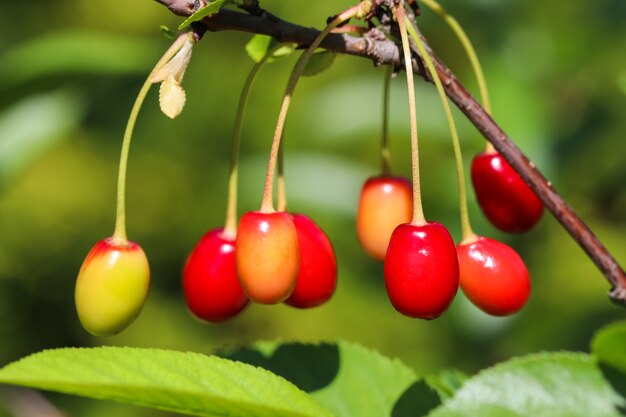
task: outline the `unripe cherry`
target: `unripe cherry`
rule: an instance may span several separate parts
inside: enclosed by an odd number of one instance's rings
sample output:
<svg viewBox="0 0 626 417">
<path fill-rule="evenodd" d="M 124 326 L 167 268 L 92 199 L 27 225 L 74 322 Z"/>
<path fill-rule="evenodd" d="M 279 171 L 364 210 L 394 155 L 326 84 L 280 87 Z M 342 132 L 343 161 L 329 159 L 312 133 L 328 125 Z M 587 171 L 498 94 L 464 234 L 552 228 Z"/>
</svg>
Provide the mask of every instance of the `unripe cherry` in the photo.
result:
<svg viewBox="0 0 626 417">
<path fill-rule="evenodd" d="M 384 260 L 392 233 L 399 224 L 411 222 L 413 207 L 412 186 L 408 179 L 401 177 L 378 176 L 369 178 L 365 183 L 361 192 L 357 214 L 356 224 L 357 236 L 364 251 L 372 258 L 380 261 Z"/>
<path fill-rule="evenodd" d="M 235 251 L 235 238 L 225 234 L 223 227 L 209 231 L 202 237 L 189 256 L 183 270 L 183 287 L 186 303 L 190 311 L 199 319 L 216 323 L 225 321 L 236 316 L 249 304 L 249 300 L 243 291 L 236 274 Z"/>
<path fill-rule="evenodd" d="M 149 287 L 150 275 L 149 266 L 145 253 L 138 244 L 130 241 L 123 241 L 113 238 L 107 238 L 98 242 L 91 250 L 84 261 L 79 272 L 75 289 L 75 301 L 79 319 L 86 330 L 96 336 L 111 336 L 120 332 L 133 322 L 140 312 L 146 299 Z"/>
<path fill-rule="evenodd" d="M 527 231 L 533 227 L 541 217 L 543 212 L 543 203 L 501 155 L 496 152 L 482 152 L 474 158 L 472 164 L 472 181 L 478 202 L 485 215 L 494 226 L 503 231 L 514 233 Z"/>
<path fill-rule="evenodd" d="M 462 243 L 457 246 L 460 268 L 460 284 L 463 291 L 471 302 L 486 313 L 496 316 L 505 316 L 513 314 L 520 310 L 526 303 L 530 293 L 531 285 L 528 271 L 523 261 L 515 251 L 504 243 L 485 237 L 478 237 L 475 241 L 468 243 Z"/>
<path fill-rule="evenodd" d="M 386 288 L 390 301 L 396 310 L 409 317 L 425 319 L 433 319 L 445 312 L 453 300 L 458 290 L 459 282 L 459 265 L 454 243 L 448 231 L 441 223 L 431 222 L 423 225 L 407 224 L 399 225 L 393 232 L 385 260 L 384 271 Z"/>
<path fill-rule="evenodd" d="M 299 268 L 299 251 L 297 233 L 291 215 L 285 212 L 264 213 L 259 211 L 245 213 L 239 224 L 235 247 L 235 254 L 238 277 L 243 290 L 251 300 L 263 304 L 276 304 L 281 302 L 291 295 L 295 286 Z"/>
<path fill-rule="evenodd" d="M 318 306 L 329 300 L 335 291 L 337 279 L 337 268 L 336 257 L 331 242 L 321 228 L 314 223 L 309 217 L 301 214 L 292 214 L 293 220 L 297 234 L 300 258 L 300 266 L 294 291 L 284 303 L 297 308 L 309 308 Z"/>
</svg>

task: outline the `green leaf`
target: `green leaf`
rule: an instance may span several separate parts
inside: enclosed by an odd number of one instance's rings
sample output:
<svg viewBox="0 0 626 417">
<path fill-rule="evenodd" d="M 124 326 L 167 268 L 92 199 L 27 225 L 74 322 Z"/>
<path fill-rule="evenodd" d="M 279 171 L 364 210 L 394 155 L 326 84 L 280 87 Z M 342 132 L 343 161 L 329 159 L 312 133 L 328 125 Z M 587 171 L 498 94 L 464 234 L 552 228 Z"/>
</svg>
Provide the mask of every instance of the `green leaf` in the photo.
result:
<svg viewBox="0 0 626 417">
<path fill-rule="evenodd" d="M 278 43 L 273 37 L 257 34 L 252 37 L 245 47 L 246 51 L 252 60 L 257 63 L 261 61 L 270 50 L 275 47 Z M 290 55 L 295 49 L 295 44 L 289 44 L 284 44 L 273 51 L 272 55 L 268 62 L 271 62 L 278 58 L 284 57 Z"/>
<path fill-rule="evenodd" d="M 189 17 L 182 23 L 179 25 L 178 30 L 182 30 L 194 22 L 216 13 L 221 9 L 226 0 L 217 0 L 208 4 L 204 7 L 198 10 Z"/>
<path fill-rule="evenodd" d="M 336 54 L 330 51 L 325 50 L 321 52 L 316 52 L 311 58 L 307 64 L 303 72 L 302 76 L 314 76 L 319 74 L 331 67 L 334 62 Z"/>
<path fill-rule="evenodd" d="M 316 417 L 332 415 L 309 396 L 287 381 L 265 370 L 225 359 L 197 354 L 153 349 L 103 347 L 99 348 L 72 348 L 44 351 L 15 362 L 0 370 L 0 382 L 101 399 L 105 399 L 199 416 L 271 416 Z"/>
<path fill-rule="evenodd" d="M 625 403 L 603 376 L 590 355 L 571 353 L 544 353 L 514 359 L 481 372 L 476 376 L 466 381 L 451 399 L 433 411 L 428 417 L 561 417 L 618 417 L 622 415 L 618 410 Z"/>
<path fill-rule="evenodd" d="M 597 357 L 599 361 L 616 369 L 623 373 L 626 373 L 626 321 L 621 321 L 607 326 L 598 332 L 593 339 L 591 346 L 592 353 Z"/>
<path fill-rule="evenodd" d="M 7 86 L 30 83 L 39 78 L 53 76 L 71 76 L 77 74 L 110 74 L 147 73 L 157 58 L 162 42 L 84 31 L 66 31 L 46 34 L 26 41 L 8 50 L 0 56 L 0 88 Z"/>
<path fill-rule="evenodd" d="M 448 369 L 440 372 L 439 374 L 430 376 L 426 378 L 429 385 L 435 389 L 442 398 L 446 399 L 452 397 L 454 394 L 463 384 L 468 379 L 467 375 L 455 369 Z"/>
<path fill-rule="evenodd" d="M 410 369 L 397 360 L 391 360 L 358 345 L 345 342 L 333 344 L 309 345 L 296 343 L 279 345 L 270 343 L 266 343 L 232 352 L 228 356 L 269 370 L 286 378 L 305 391 L 310 393 L 317 401 L 339 417 L 380 417 L 391 416 L 396 417 L 421 416 L 440 403 L 439 397 Z"/>
<path fill-rule="evenodd" d="M 68 138 L 70 133 L 79 126 L 84 112 L 82 96 L 66 91 L 56 91 L 30 96 L 22 99 L 13 104 L 0 114 L 0 185 L 6 183 L 39 156 L 64 139 Z"/>
<path fill-rule="evenodd" d="M 173 40 L 176 38 L 176 34 L 167 26 L 165 25 L 161 25 L 160 27 L 160 31 L 162 35 L 166 37 L 168 39 Z"/>
</svg>

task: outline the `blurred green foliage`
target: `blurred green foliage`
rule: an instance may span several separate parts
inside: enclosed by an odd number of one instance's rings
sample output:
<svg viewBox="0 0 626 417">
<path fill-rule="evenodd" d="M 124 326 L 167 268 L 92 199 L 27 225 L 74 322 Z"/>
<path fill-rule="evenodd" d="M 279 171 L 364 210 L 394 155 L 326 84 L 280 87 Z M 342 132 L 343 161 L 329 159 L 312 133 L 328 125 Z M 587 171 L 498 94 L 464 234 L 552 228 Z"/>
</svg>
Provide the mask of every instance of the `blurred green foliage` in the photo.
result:
<svg viewBox="0 0 626 417">
<path fill-rule="evenodd" d="M 130 156 L 127 205 L 129 237 L 142 245 L 152 263 L 152 291 L 142 316 L 125 333 L 110 339 L 93 338 L 81 329 L 74 310 L 73 287 L 79 266 L 93 244 L 113 232 L 116 173 L 119 149 L 127 116 L 140 85 L 170 41 L 160 34 L 160 24 L 174 28 L 182 21 L 153 1 L 91 3 L 75 0 L 50 2 L 2 2 L 0 13 L 0 365 L 45 348 L 68 346 L 124 345 L 167 348 L 208 353 L 225 346 L 277 338 L 302 341 L 341 339 L 358 342 L 409 363 L 421 376 L 454 366 L 468 373 L 512 356 L 542 350 L 585 350 L 595 329 L 624 315 L 625 311 L 609 303 L 602 275 L 548 213 L 533 232 L 513 237 L 496 232 L 484 219 L 473 200 L 470 210 L 476 231 L 510 243 L 526 260 L 534 283 L 528 307 L 515 317 L 495 320 L 479 312 L 459 294 L 448 314 L 433 322 L 411 320 L 396 313 L 386 298 L 381 265 L 368 259 L 359 248 L 353 230 L 359 189 L 367 176 L 376 175 L 383 71 L 365 60 L 339 56 L 331 69 L 313 78 L 304 78 L 297 90 L 286 130 L 286 163 L 290 210 L 310 215 L 329 233 L 339 260 L 339 287 L 332 302 L 311 311 L 254 305 L 237 318 L 223 325 L 205 325 L 193 319 L 185 308 L 180 289 L 180 270 L 187 254 L 206 230 L 223 225 L 231 132 L 239 91 L 252 64 L 244 49 L 249 33 L 208 33 L 196 48 L 184 82 L 188 100 L 184 113 L 172 122 L 159 113 L 155 88 L 140 115 Z M 626 3 L 622 0 L 565 3 L 481 0 L 443 2 L 466 28 L 482 60 L 494 103 L 494 117 L 549 178 L 621 262 L 626 264 L 626 143 L 621 136 L 626 130 Z M 446 223 L 457 240 L 460 236 L 453 157 L 444 115 L 433 87 L 419 80 L 417 87 L 426 217 Z M 266 66 L 252 94 L 243 133 L 240 212 L 258 208 L 275 117 L 295 55 Z M 469 65 L 459 45 L 438 17 L 425 10 L 419 24 L 436 51 L 474 92 L 475 86 Z M 393 81 L 391 116 L 393 166 L 397 174 L 409 175 L 408 114 L 404 76 Z M 308 26 L 321 27 L 327 17 L 352 4 L 345 0 L 307 2 L 263 0 L 262 5 L 281 17 Z M 162 415 L 134 408 L 51 395 L 54 403 L 71 415 Z M 455 111 L 467 161 L 484 147 L 476 130 Z"/>
</svg>

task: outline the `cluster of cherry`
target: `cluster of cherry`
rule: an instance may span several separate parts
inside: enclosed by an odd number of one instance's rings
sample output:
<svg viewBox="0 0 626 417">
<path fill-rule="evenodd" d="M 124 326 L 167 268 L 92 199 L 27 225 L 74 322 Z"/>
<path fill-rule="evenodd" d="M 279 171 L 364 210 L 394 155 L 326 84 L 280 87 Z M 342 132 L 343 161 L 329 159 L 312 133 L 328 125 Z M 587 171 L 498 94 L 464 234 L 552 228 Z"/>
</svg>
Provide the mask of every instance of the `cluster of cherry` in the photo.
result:
<svg viewBox="0 0 626 417">
<path fill-rule="evenodd" d="M 530 293 L 530 278 L 524 263 L 514 250 L 501 242 L 473 234 L 469 221 L 459 141 L 442 85 L 413 23 L 407 16 L 401 3 L 391 10 L 401 32 L 410 105 L 413 181 L 390 175 L 385 128 L 381 149 L 384 174 L 367 180 L 362 190 L 357 215 L 357 234 L 364 251 L 373 258 L 385 262 L 385 282 L 390 301 L 399 312 L 410 317 L 429 319 L 437 318 L 449 307 L 460 286 L 470 300 L 483 311 L 498 316 L 513 314 L 523 307 Z M 337 266 L 334 250 L 326 234 L 307 216 L 287 213 L 283 174 L 279 163 L 278 211 L 273 206 L 274 175 L 286 116 L 296 84 L 324 37 L 352 17 L 363 18 L 371 10 L 372 2 L 364 1 L 334 18 L 302 55 L 294 68 L 284 96 L 272 144 L 261 210 L 246 213 L 237 223 L 237 166 L 242 118 L 248 92 L 261 66 L 276 56 L 282 45 L 273 45 L 268 37 L 260 38 L 264 55 L 253 68 L 245 84 L 236 117 L 226 223 L 224 227 L 206 232 L 189 256 L 183 270 L 183 289 L 188 308 L 198 318 L 211 322 L 221 322 L 236 316 L 252 301 L 263 304 L 285 303 L 296 308 L 312 308 L 327 302 L 336 290 Z M 179 36 L 155 67 L 139 93 L 125 133 L 119 169 L 116 226 L 113 236 L 99 241 L 87 256 L 78 275 L 75 293 L 76 306 L 81 323 L 91 333 L 101 336 L 116 334 L 130 324 L 138 315 L 146 299 L 150 277 L 148 262 L 142 248 L 126 238 L 125 217 L 125 182 L 128 151 L 137 114 L 151 85 L 161 82 L 160 101 L 163 112 L 173 119 L 182 111 L 186 96 L 181 84 L 196 39 L 191 31 Z M 463 239 L 456 247 L 446 228 L 439 223 L 427 222 L 422 211 L 413 74 L 409 34 L 426 63 L 442 99 L 452 134 L 459 182 Z M 526 231 L 538 221 L 543 211 L 543 204 L 511 167 L 491 146 L 475 158 L 472 167 L 472 179 L 478 200 L 486 216 L 496 227 L 509 232 Z M 390 75 L 389 70 L 385 77 L 385 109 Z"/>
</svg>

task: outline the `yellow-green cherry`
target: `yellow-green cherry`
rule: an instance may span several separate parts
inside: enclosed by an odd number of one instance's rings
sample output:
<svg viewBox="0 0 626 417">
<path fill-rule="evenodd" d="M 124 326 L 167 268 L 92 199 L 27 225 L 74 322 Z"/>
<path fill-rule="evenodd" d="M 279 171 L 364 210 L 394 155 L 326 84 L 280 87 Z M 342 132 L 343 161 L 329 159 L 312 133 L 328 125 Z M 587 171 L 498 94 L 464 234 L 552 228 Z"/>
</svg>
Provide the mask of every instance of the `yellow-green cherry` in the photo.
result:
<svg viewBox="0 0 626 417">
<path fill-rule="evenodd" d="M 139 245 L 133 242 L 111 237 L 99 241 L 91 250 L 85 259 L 78 274 L 75 290 L 75 299 L 76 307 L 81 324 L 90 333 L 97 336 L 111 336 L 120 332 L 133 322 L 139 314 L 145 302 L 148 293 L 150 278 L 150 272 L 146 255 Z"/>
</svg>

